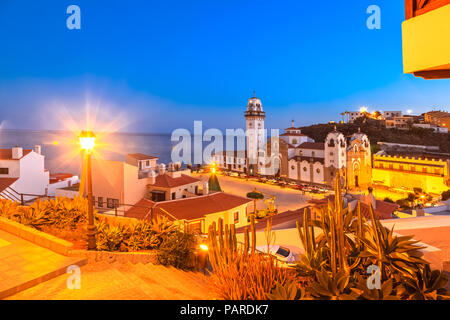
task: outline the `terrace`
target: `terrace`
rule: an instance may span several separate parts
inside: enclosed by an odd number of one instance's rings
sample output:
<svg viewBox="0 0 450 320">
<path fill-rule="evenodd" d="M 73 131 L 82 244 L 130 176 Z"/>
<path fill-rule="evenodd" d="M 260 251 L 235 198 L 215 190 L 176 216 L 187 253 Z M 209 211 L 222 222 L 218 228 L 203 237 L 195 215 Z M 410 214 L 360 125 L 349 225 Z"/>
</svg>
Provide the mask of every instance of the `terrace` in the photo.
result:
<svg viewBox="0 0 450 320">
<path fill-rule="evenodd" d="M 403 50 L 404 72 L 412 74 L 417 77 L 421 77 L 425 79 L 439 79 L 450 78 L 450 43 L 447 38 L 450 33 L 450 0 L 405 0 L 405 12 L 406 18 L 402 25 L 403 43 Z"/>
</svg>

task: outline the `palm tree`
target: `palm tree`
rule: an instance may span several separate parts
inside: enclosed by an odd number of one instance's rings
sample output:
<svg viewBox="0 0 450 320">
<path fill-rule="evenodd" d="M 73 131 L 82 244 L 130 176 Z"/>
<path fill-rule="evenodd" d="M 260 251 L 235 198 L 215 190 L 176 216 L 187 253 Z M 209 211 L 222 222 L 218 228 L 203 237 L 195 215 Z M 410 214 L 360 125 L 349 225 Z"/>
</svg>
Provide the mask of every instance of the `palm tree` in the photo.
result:
<svg viewBox="0 0 450 320">
<path fill-rule="evenodd" d="M 251 192 L 247 193 L 247 198 L 253 199 L 254 203 L 254 214 L 256 218 L 256 204 L 257 200 L 261 200 L 264 199 L 264 195 L 260 192 L 256 190 L 256 188 Z"/>
</svg>

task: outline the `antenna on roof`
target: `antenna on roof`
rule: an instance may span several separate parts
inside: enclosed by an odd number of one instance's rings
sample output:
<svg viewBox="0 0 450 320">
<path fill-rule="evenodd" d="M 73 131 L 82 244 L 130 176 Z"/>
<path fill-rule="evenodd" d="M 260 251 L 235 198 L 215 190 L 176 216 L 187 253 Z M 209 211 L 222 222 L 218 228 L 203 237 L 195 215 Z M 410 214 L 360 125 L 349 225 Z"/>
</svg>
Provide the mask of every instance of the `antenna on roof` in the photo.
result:
<svg viewBox="0 0 450 320">
<path fill-rule="evenodd" d="M 294 120 L 292 120 L 292 126 L 294 129 Z"/>
<path fill-rule="evenodd" d="M 256 91 L 254 89 L 253 94 L 254 99 L 256 96 Z"/>
</svg>

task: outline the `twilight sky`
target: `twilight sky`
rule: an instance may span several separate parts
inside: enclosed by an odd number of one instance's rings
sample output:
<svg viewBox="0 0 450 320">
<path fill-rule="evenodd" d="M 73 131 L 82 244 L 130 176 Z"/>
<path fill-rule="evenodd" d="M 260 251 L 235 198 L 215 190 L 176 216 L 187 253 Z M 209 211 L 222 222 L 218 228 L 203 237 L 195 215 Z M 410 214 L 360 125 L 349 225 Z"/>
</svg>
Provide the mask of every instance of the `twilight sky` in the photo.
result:
<svg viewBox="0 0 450 320">
<path fill-rule="evenodd" d="M 247 100 L 255 89 L 267 113 L 266 127 L 271 128 L 286 128 L 294 118 L 298 126 L 340 119 L 340 112 L 366 106 L 371 110 L 412 110 L 419 113 L 432 109 L 450 109 L 450 80 L 425 81 L 402 73 L 401 23 L 404 19 L 404 1 L 378 0 L 338 1 L 270 0 L 145 0 L 46 0 L 34 1 L 0 0 L 0 128 L 57 129 L 68 127 L 68 121 L 82 122 L 87 108 L 95 114 L 99 126 L 113 122 L 115 129 L 132 132 L 170 132 L 176 128 L 192 129 L 194 120 L 204 120 L 204 128 L 236 128 L 244 126 L 243 113 Z M 67 7 L 76 3 L 81 9 L 81 30 L 70 30 L 66 27 Z M 381 7 L 381 30 L 370 30 L 366 27 L 367 7 L 373 4 Z"/>
</svg>

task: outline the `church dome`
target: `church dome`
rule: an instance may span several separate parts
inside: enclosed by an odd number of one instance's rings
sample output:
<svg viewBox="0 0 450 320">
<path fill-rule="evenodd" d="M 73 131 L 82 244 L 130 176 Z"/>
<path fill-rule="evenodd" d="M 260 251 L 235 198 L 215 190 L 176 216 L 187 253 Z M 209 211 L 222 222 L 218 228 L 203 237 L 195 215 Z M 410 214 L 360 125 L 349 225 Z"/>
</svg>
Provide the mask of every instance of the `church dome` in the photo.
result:
<svg viewBox="0 0 450 320">
<path fill-rule="evenodd" d="M 247 109 L 245 113 L 246 118 L 247 117 L 260 117 L 264 118 L 265 116 L 265 112 L 263 111 L 263 107 L 261 101 L 261 99 L 256 97 L 254 92 L 254 96 L 248 99 Z"/>
<path fill-rule="evenodd" d="M 256 97 L 253 97 L 248 100 L 247 110 L 250 111 L 263 111 L 262 104 L 260 99 Z"/>
</svg>

